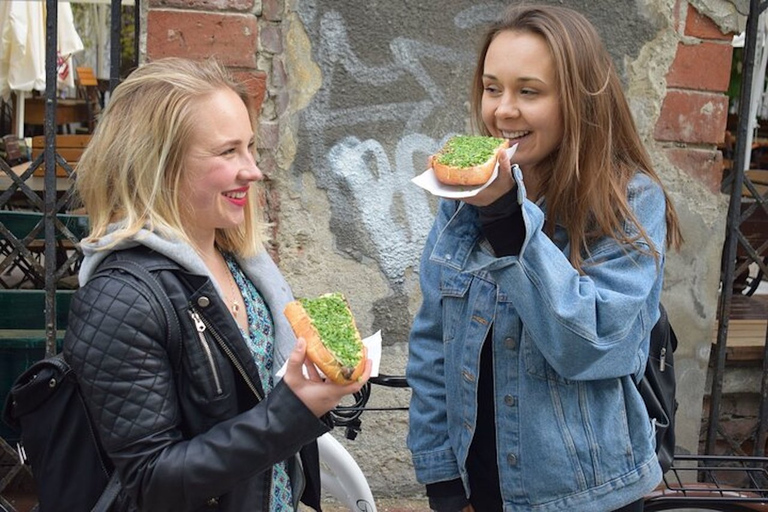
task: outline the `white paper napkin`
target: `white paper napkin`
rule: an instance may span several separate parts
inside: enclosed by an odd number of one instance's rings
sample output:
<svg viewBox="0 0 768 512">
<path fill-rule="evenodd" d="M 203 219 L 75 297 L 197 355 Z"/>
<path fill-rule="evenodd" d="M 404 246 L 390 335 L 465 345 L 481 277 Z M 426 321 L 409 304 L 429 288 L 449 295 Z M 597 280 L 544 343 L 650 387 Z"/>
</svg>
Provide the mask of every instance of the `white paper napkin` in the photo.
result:
<svg viewBox="0 0 768 512">
<path fill-rule="evenodd" d="M 436 196 L 452 199 L 468 198 L 474 196 L 487 187 L 495 180 L 498 175 L 498 163 L 497 163 L 491 176 L 485 184 L 478 186 L 453 186 L 445 185 L 438 181 L 431 167 L 424 172 L 410 180 L 418 186 L 426 190 Z M 511 159 L 517 148 L 517 143 L 506 150 L 507 156 Z"/>
</svg>

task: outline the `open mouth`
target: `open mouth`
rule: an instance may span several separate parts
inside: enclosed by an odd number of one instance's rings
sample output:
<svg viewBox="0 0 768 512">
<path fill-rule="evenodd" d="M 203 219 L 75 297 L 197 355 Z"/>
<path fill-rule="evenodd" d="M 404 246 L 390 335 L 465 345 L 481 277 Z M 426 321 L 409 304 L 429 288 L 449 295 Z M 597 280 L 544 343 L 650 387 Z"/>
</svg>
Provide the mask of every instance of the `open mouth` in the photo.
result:
<svg viewBox="0 0 768 512">
<path fill-rule="evenodd" d="M 247 195 L 247 191 L 238 191 L 236 192 L 229 192 L 222 194 L 226 197 L 231 199 L 240 200 L 244 199 Z"/>
<path fill-rule="evenodd" d="M 501 131 L 502 137 L 508 139 L 510 143 L 510 145 L 518 141 L 532 132 L 528 131 Z"/>
</svg>

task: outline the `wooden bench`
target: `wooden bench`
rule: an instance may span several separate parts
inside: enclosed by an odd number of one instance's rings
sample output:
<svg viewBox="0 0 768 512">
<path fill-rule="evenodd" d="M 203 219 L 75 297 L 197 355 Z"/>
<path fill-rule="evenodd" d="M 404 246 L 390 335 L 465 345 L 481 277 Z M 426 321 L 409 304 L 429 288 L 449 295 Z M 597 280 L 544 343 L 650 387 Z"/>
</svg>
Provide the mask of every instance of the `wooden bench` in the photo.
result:
<svg viewBox="0 0 768 512">
<path fill-rule="evenodd" d="M 91 138 L 91 134 L 82 134 L 78 135 L 56 135 L 56 153 L 60 155 L 74 170 Z M 33 161 L 44 152 L 45 146 L 45 136 L 34 136 L 32 142 L 32 157 Z M 56 176 L 61 177 L 68 177 L 66 170 L 61 165 L 57 164 L 56 169 Z M 44 162 L 32 174 L 36 176 L 44 176 L 45 170 Z"/>
<path fill-rule="evenodd" d="M 764 295 L 747 296 L 738 294 L 732 295 L 731 309 L 729 314 L 728 333 L 726 344 L 726 361 L 762 361 L 768 326 L 768 296 Z M 716 323 L 711 342 L 716 343 L 717 329 Z"/>
<path fill-rule="evenodd" d="M 13 290 L 0 290 L 0 353 L 0 404 L 3 404 L 15 378 L 35 362 L 45 357 L 46 334 L 45 325 L 45 290 Z M 56 290 L 57 351 L 61 349 L 61 344 L 68 324 L 67 319 L 71 300 L 74 290 Z M 2 422 L 0 422 L 0 436 L 10 442 L 19 436 Z"/>
</svg>

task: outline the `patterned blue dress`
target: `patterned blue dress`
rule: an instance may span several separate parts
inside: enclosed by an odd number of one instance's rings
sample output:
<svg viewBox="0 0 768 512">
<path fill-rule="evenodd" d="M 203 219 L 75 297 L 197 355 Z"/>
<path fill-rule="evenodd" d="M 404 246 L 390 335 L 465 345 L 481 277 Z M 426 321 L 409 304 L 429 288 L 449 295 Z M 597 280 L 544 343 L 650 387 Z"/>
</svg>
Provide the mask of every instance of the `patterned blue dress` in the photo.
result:
<svg viewBox="0 0 768 512">
<path fill-rule="evenodd" d="M 241 328 L 241 333 L 246 341 L 254 357 L 263 389 L 267 395 L 272 390 L 274 383 L 272 377 L 274 337 L 274 328 L 271 314 L 263 298 L 255 286 L 246 276 L 234 258 L 228 254 L 224 254 L 225 260 L 243 297 L 248 321 L 249 331 L 247 335 Z M 279 512 L 293 510 L 293 504 L 291 486 L 285 461 L 273 466 L 270 511 Z"/>
</svg>

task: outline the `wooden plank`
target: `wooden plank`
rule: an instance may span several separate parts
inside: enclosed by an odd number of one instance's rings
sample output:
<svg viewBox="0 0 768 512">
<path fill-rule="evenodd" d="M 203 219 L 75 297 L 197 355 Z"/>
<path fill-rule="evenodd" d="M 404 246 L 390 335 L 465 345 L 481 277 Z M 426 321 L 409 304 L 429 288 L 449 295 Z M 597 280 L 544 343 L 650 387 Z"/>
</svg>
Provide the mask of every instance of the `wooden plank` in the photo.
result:
<svg viewBox="0 0 768 512">
<path fill-rule="evenodd" d="M 96 78 L 92 67 L 76 67 L 77 79 L 80 85 L 85 86 L 98 86 L 98 82 Z"/>
<path fill-rule="evenodd" d="M 64 158 L 74 170 L 81 156 L 91 139 L 91 135 L 56 135 L 56 152 Z M 45 146 L 45 136 L 37 136 L 33 137 L 32 150 L 32 156 L 33 160 L 43 153 Z M 44 176 L 45 166 L 43 163 L 32 173 L 36 176 Z M 64 177 L 68 175 L 62 166 L 58 165 L 56 175 L 60 177 Z"/>
</svg>

